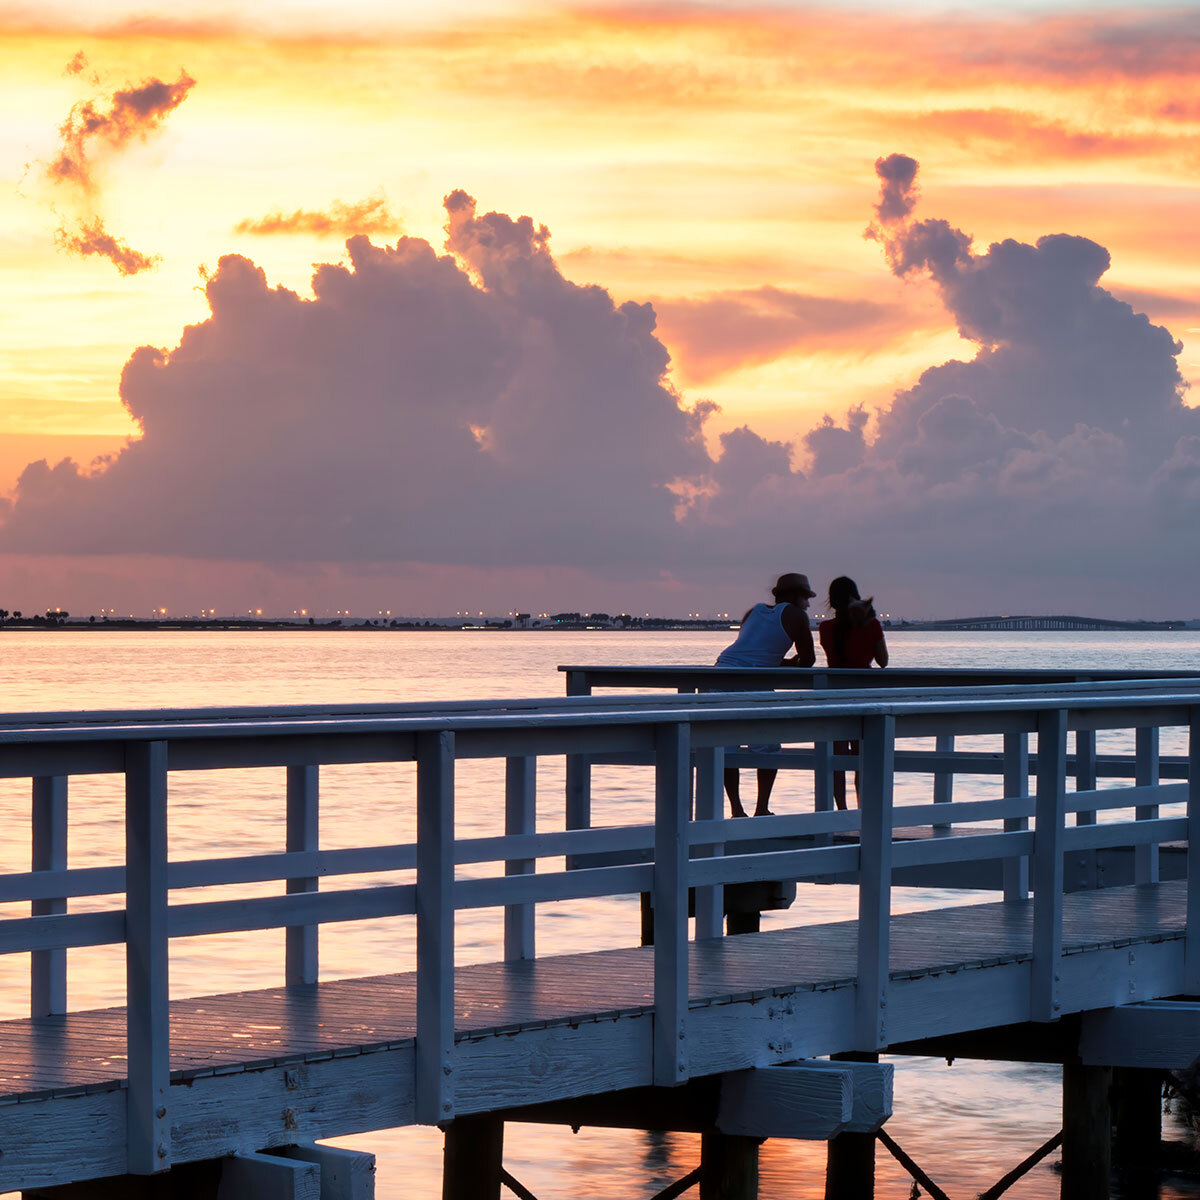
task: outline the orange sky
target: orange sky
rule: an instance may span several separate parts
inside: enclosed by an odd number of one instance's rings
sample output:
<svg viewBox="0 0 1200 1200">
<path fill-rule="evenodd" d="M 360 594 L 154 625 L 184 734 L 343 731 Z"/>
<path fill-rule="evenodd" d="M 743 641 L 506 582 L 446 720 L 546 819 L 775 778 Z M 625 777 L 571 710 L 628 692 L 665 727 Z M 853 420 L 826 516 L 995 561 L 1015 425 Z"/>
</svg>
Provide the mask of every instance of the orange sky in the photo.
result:
<svg viewBox="0 0 1200 1200">
<path fill-rule="evenodd" d="M 365 231 L 379 244 L 406 233 L 443 247 L 444 196 L 462 187 L 488 209 L 546 224 L 552 253 L 567 278 L 607 289 L 616 301 L 653 302 L 682 405 L 719 404 L 705 429 L 710 442 L 741 424 L 795 447 L 825 412 L 840 420 L 856 404 L 872 412 L 938 362 L 973 355 L 926 277 L 893 275 L 877 242 L 863 238 L 878 194 L 875 159 L 899 151 L 920 161 L 921 217 L 941 217 L 973 236 L 979 254 L 994 240 L 1067 232 L 1096 240 L 1112 254 L 1103 284 L 1184 343 L 1178 367 L 1189 383 L 1200 377 L 1200 18 L 1193 7 L 1022 1 L 947 13 L 930 0 L 908 6 L 865 0 L 857 7 L 783 0 L 601 4 L 460 0 L 437 6 L 367 0 L 350 15 L 326 0 L 264 0 L 251 15 L 213 18 L 197 0 L 157 8 L 124 0 L 0 6 L 0 471 L 0 497 L 30 460 L 113 453 L 139 432 L 118 399 L 122 368 L 138 345 L 175 347 L 185 326 L 208 316 L 203 284 L 223 254 L 240 253 L 262 266 L 269 281 L 308 294 L 314 263 L 344 261 L 346 236 Z M 94 141 L 87 188 L 49 180 L 72 106 L 146 83 L 195 80 L 145 133 Z M 55 230 L 83 231 L 91 221 L 156 265 L 124 277 L 104 257 L 79 257 L 56 245 Z"/>
<path fill-rule="evenodd" d="M 710 397 L 724 408 L 710 432 L 749 420 L 765 433 L 792 439 L 824 411 L 880 402 L 922 368 L 965 349 L 928 289 L 889 277 L 876 245 L 862 238 L 874 194 L 873 159 L 898 149 L 921 160 L 925 212 L 948 215 L 979 242 L 1063 230 L 1096 238 L 1113 253 L 1107 286 L 1139 293 L 1140 306 L 1184 340 L 1183 374 L 1200 378 L 1200 227 L 1197 223 L 1200 91 L 1196 43 L 1179 36 L 1171 12 L 939 17 L 828 9 L 627 7 L 525 11 L 497 6 L 457 25 L 342 30 L 319 12 L 296 35 L 183 20 L 133 26 L 75 28 L 52 9 L 37 21 L 10 16 L 0 30 L 0 100 L 3 104 L 0 299 L 0 432 L 121 439 L 133 430 L 116 397 L 120 368 L 136 344 L 174 345 L 183 325 L 205 313 L 197 269 L 234 250 L 256 259 L 274 281 L 305 290 L 313 261 L 338 259 L 344 234 L 234 232 L 259 217 L 381 199 L 403 230 L 441 243 L 442 195 L 461 185 L 488 207 L 547 223 L 556 255 L 569 277 L 603 284 L 619 298 L 655 299 L 678 386 L 689 400 Z M 98 200 L 109 228 L 161 262 L 156 270 L 122 279 L 105 260 L 68 257 L 54 246 L 55 213 L 68 201 L 46 184 L 41 167 L 55 155 L 58 128 L 76 99 L 184 69 L 198 82 L 155 135 L 98 165 Z M 775 320 L 740 343 L 731 329 L 712 347 L 704 314 L 763 289 L 810 298 L 805 312 L 749 296 Z M 812 315 L 820 300 L 881 305 L 878 320 L 831 329 Z M 64 65 L 82 49 L 101 82 L 64 75 Z M 11 476 L 13 450 L 0 457 L 0 470 Z"/>
</svg>

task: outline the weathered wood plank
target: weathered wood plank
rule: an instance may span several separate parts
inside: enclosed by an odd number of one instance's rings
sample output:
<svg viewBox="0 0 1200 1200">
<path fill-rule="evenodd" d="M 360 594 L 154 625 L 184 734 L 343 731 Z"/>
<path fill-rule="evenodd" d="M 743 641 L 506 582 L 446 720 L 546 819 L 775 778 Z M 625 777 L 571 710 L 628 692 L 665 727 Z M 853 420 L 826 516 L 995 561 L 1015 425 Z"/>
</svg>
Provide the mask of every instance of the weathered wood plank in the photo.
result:
<svg viewBox="0 0 1200 1200">
<path fill-rule="evenodd" d="M 860 811 L 863 823 L 860 838 L 856 1037 L 858 1050 L 871 1050 L 887 1045 L 888 970 L 889 966 L 892 853 L 892 773 L 896 722 L 889 716 L 865 718 L 863 731 Z"/>
<path fill-rule="evenodd" d="M 798 1064 L 730 1073 L 722 1076 L 716 1124 L 721 1133 L 758 1138 L 779 1137 L 806 1140 L 826 1140 L 844 1130 L 854 1113 L 854 1083 L 850 1071 L 811 1069 Z"/>
<path fill-rule="evenodd" d="M 376 1160 L 374 1155 L 364 1152 L 310 1143 L 285 1146 L 281 1152 L 284 1157 L 317 1164 L 320 1169 L 320 1200 L 374 1200 L 375 1192 Z"/>
<path fill-rule="evenodd" d="M 1034 908 L 1033 936 L 1032 1011 L 1034 1020 L 1054 1020 L 1062 1014 L 1058 990 L 1063 931 L 1063 834 L 1065 811 L 1066 736 L 1067 726 L 1065 709 L 1051 709 L 1039 714 L 1037 724 L 1038 750 L 1035 843 L 1033 866 Z"/>
<path fill-rule="evenodd" d="M 290 853 L 317 853 L 319 849 L 319 767 L 315 765 L 288 766 L 286 776 L 286 850 Z M 289 984 L 310 984 L 316 982 L 319 972 L 318 947 L 318 925 L 289 926 L 285 933 L 285 981 Z M 314 893 L 318 891 L 319 879 L 316 874 L 287 880 L 286 894 Z"/>
<path fill-rule="evenodd" d="M 130 1174 L 147 1175 L 168 1169 L 171 1163 L 170 1130 L 167 1103 L 170 1066 L 169 1033 L 167 842 L 167 747 L 165 741 L 130 743 L 126 752 L 126 958 L 128 1086 L 127 1167 Z"/>
<path fill-rule="evenodd" d="M 68 848 L 67 776 L 50 776 L 33 778 L 31 802 L 31 866 L 33 872 L 66 873 Z M 67 1011 L 67 961 L 65 948 L 35 951 L 31 958 L 31 995 L 30 1014 L 34 1017 Z M 32 901 L 31 911 L 34 916 L 65 914 L 68 909 L 65 896 L 53 896 Z"/>
<path fill-rule="evenodd" d="M 249 1153 L 229 1157 L 222 1164 L 220 1183 L 217 1192 L 217 1200 L 321 1200 L 321 1169 L 318 1163 L 284 1158 L 280 1156 Z"/>
<path fill-rule="evenodd" d="M 688 968 L 688 858 L 687 827 L 691 814 L 691 781 L 689 731 L 687 725 L 663 725 L 656 737 L 655 846 L 654 881 L 655 936 L 653 945 L 655 1026 L 653 1078 L 657 1086 L 672 1086 L 688 1079 L 687 1044 Z"/>
<path fill-rule="evenodd" d="M 418 831 L 417 888 L 417 1009 L 416 1088 L 418 1120 L 431 1125 L 453 1118 L 454 998 L 454 735 L 445 731 L 418 735 L 417 817 Z"/>
<path fill-rule="evenodd" d="M 507 757 L 505 771 L 505 835 L 536 835 L 536 791 L 537 759 L 531 756 Z M 535 905 L 529 902 L 505 906 L 504 915 L 504 956 L 506 960 L 532 959 L 536 956 L 535 935 Z M 536 870 L 536 859 L 531 857 L 509 857 L 505 863 L 505 876 L 533 874 Z"/>
</svg>

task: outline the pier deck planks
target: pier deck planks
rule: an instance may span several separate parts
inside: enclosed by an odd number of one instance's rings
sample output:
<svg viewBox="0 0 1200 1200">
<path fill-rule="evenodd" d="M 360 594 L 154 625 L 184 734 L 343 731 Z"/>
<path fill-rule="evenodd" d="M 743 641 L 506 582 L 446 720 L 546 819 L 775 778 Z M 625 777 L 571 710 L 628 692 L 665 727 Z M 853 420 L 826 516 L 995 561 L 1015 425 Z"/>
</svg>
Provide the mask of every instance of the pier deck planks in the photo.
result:
<svg viewBox="0 0 1200 1200">
<path fill-rule="evenodd" d="M 411 1042 L 415 1034 L 416 975 L 411 972 L 177 1000 L 171 1003 L 171 1079 L 175 1080 L 354 1055 Z M 652 1007 L 653 948 L 630 948 L 550 957 L 528 961 L 461 966 L 456 971 L 455 1038 L 474 1039 L 511 1031 L 635 1014 Z M 845 921 L 690 943 L 689 988 L 691 1009 L 795 990 L 827 989 L 855 982 L 857 923 Z M 125 1070 L 125 1009 L 112 1008 L 0 1022 L 0 1104 L 89 1091 L 110 1091 L 123 1086 Z M 891 917 L 890 971 L 892 978 L 913 978 L 1031 958 L 1032 901 L 987 903 Z M 1066 954 L 1183 937 L 1187 886 L 1178 881 L 1074 893 L 1063 899 L 1063 943 Z"/>
</svg>

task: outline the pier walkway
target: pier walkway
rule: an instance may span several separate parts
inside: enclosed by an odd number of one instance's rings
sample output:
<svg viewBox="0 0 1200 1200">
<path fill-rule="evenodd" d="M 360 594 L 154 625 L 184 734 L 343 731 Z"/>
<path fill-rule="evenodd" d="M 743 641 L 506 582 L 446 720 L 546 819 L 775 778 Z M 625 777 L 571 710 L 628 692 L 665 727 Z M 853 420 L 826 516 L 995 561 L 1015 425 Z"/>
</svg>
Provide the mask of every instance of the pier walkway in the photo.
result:
<svg viewBox="0 0 1200 1200">
<path fill-rule="evenodd" d="M 652 1087 L 662 1096 L 688 1093 L 689 1081 L 732 1080 L 711 1135 L 827 1137 L 877 1126 L 890 1113 L 890 1076 L 883 1067 L 817 1061 L 978 1032 L 1070 1024 L 1068 1054 L 1088 1068 L 1183 1066 L 1200 1051 L 1200 1014 L 1182 997 L 1200 996 L 1200 867 L 1164 880 L 1162 847 L 1175 846 L 1189 869 L 1200 846 L 1200 679 L 1144 677 L 1078 682 L 1042 677 L 1027 682 L 863 690 L 621 696 L 358 708 L 21 715 L 0 720 L 0 776 L 33 779 L 32 872 L 0 875 L 0 903 L 31 902 L 34 915 L 0 919 L 0 951 L 31 953 L 31 1016 L 0 1023 L 0 1187 L 27 1190 L 159 1172 L 234 1157 L 259 1197 L 321 1194 L 318 1173 L 261 1152 L 322 1156 L 311 1140 L 421 1122 L 466 1129 L 473 1118 L 521 1119 L 522 1107 L 569 1123 L 572 1103 Z M 278 766 L 288 843 L 280 853 L 167 861 L 168 779 L 179 772 Z M 317 838 L 321 765 L 415 762 L 413 788 L 394 802 L 415 810 L 417 835 L 412 842 L 323 850 Z M 251 991 L 169 1000 L 169 941 L 219 931 L 286 929 L 286 977 Z M 654 945 L 536 957 L 537 908 L 555 901 L 642 893 L 653 898 Z M 722 937 L 726 890 L 752 882 L 836 880 L 857 886 L 857 919 Z M 783 741 L 779 765 L 812 777 L 816 811 L 726 822 L 720 782 L 728 746 Z M 317 983 L 319 928 L 378 916 L 415 926 L 415 957 L 399 973 Z M 68 777 L 124 776 L 126 855 L 122 866 L 67 866 Z M 1002 900 L 893 916 L 893 874 L 991 863 Z M 125 945 L 128 1001 L 124 1008 L 67 1012 L 67 951 L 106 943 Z M 645 782 L 643 824 L 591 826 L 591 773 L 607 762 Z M 504 962 L 455 965 L 455 912 L 488 906 L 504 910 Z M 1065 891 L 1064 859 L 1123 850 L 1130 856 L 1131 886 Z M 861 810 L 827 811 L 821 774 L 837 767 L 830 742 L 860 741 Z M 535 818 L 538 759 L 567 758 L 563 828 L 538 831 Z M 491 803 L 506 814 L 499 837 L 456 837 L 455 805 Z M 456 795 L 455 764 L 466 759 L 497 762 L 494 795 Z M 869 1123 L 855 1125 L 852 1065 L 888 1092 Z M 784 1089 L 804 1112 L 785 1127 L 753 1099 L 760 1080 Z M 276 880 L 281 894 L 187 901 L 185 891 Z M 990 798 L 954 801 L 936 780 L 957 774 L 992 777 Z M 933 803 L 896 803 L 896 772 L 933 778 Z M 1095 735 L 1132 730 L 1133 754 L 1096 755 Z M 322 892 L 322 877 L 366 873 L 387 883 Z M 117 895 L 120 907 L 71 912 L 70 900 Z M 945 738 L 995 739 L 995 751 L 957 751 Z M 1162 733 L 1185 753 L 1159 753 Z M 931 752 L 908 739 L 943 739 Z"/>
</svg>

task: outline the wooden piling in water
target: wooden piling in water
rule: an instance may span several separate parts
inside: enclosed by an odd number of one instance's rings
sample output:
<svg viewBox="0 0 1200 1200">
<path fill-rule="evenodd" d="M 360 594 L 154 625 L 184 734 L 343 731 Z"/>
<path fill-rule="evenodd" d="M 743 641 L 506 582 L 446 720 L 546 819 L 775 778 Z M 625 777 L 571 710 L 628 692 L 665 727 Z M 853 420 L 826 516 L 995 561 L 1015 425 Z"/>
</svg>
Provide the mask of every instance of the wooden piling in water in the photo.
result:
<svg viewBox="0 0 1200 1200">
<path fill-rule="evenodd" d="M 442 1200 L 501 1200 L 504 1121 L 489 1114 L 458 1117 L 446 1126 L 444 1154 Z"/>
<path fill-rule="evenodd" d="M 760 1138 L 706 1132 L 701 1139 L 700 1200 L 758 1200 L 758 1159 Z"/>
<path fill-rule="evenodd" d="M 1155 1161 L 1161 1144 L 1162 1114 L 1162 1075 L 1159 1071 L 1140 1068 L 1119 1067 L 1114 1069 L 1112 1091 L 1113 1157 L 1118 1162 L 1140 1164 Z"/>
<path fill-rule="evenodd" d="M 1108 1200 L 1111 1163 L 1111 1107 L 1112 1067 L 1065 1064 L 1063 1068 L 1063 1153 L 1062 1200 Z"/>
<path fill-rule="evenodd" d="M 873 1133 L 844 1132 L 831 1139 L 828 1146 L 825 1200 L 871 1200 L 874 1196 L 875 1159 L 876 1138 Z"/>
</svg>

